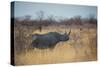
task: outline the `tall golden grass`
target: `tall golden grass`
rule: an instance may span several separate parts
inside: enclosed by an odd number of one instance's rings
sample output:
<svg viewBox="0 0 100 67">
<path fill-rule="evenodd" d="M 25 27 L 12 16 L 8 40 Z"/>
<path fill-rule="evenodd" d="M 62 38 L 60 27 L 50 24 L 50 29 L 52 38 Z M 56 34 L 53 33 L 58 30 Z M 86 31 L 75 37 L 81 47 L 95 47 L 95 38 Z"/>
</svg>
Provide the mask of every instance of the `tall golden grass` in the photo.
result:
<svg viewBox="0 0 100 67">
<path fill-rule="evenodd" d="M 97 34 L 96 32 L 97 32 L 96 28 L 73 28 L 59 27 L 61 26 L 57 27 L 58 26 L 54 27 L 56 26 L 52 27 L 54 26 L 50 27 L 44 27 L 40 33 L 39 30 L 35 30 L 33 28 L 33 30 L 31 29 L 32 32 L 30 33 L 34 34 L 37 33 L 42 34 L 55 31 L 61 33 L 67 32 L 68 34 L 69 30 L 70 29 L 71 29 L 70 40 L 69 40 L 65 42 L 59 42 L 53 50 L 45 49 L 44 50 L 38 49 L 32 50 L 34 49 L 28 49 L 25 51 L 21 51 L 18 53 L 16 49 L 15 52 L 15 64 L 18 65 L 36 64 L 45 64 L 50 63 L 48 64 L 55 63 L 71 62 L 84 61 L 93 61 L 97 59 L 97 39 L 96 41 L 97 37 L 96 38 Z M 27 44 L 31 44 L 31 39 L 30 38 L 32 37 L 28 38 L 30 39 L 30 41 L 27 40 L 27 37 L 26 38 L 27 42 L 29 42 L 29 43 Z M 27 36 L 29 34 L 29 32 L 27 32 Z"/>
</svg>

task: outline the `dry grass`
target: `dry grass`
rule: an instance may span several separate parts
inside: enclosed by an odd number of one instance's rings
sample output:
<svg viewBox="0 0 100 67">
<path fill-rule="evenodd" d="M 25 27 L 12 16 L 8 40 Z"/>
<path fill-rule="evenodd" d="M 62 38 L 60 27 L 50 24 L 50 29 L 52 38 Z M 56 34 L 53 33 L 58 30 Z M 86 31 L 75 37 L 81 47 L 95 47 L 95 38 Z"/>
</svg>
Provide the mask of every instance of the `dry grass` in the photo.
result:
<svg viewBox="0 0 100 67">
<path fill-rule="evenodd" d="M 92 61 L 97 59 L 97 53 L 96 49 L 97 51 L 96 32 L 96 28 L 82 28 L 82 30 L 81 30 L 77 28 L 71 28 L 70 40 L 65 42 L 59 42 L 53 50 L 46 49 L 42 50 L 37 49 L 33 50 L 31 49 L 26 52 L 22 52 L 18 53 L 15 51 L 15 64 L 18 65 L 34 64 L 42 64 L 46 63 L 44 64 L 51 63 L 61 63 L 66 62 L 81 61 L 88 61 L 92 60 Z M 43 28 L 42 32 L 40 32 L 37 30 L 31 33 L 34 33 L 32 34 L 37 33 L 41 34 L 49 32 L 54 31 L 61 33 L 66 31 L 67 33 L 69 30 L 68 28 L 54 27 L 46 27 L 44 28 Z"/>
</svg>

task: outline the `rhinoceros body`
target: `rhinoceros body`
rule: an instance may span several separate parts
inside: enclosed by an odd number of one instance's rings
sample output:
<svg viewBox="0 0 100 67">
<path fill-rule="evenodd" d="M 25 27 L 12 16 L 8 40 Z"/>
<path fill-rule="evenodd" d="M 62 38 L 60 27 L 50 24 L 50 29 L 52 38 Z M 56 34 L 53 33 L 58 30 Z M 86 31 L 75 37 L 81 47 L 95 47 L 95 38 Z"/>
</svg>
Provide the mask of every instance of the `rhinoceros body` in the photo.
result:
<svg viewBox="0 0 100 67">
<path fill-rule="evenodd" d="M 69 39 L 69 35 L 65 33 L 66 34 L 62 34 L 55 32 L 50 32 L 46 34 L 36 34 L 32 35 L 32 44 L 33 48 L 44 49 L 49 48 L 53 49 L 56 45 L 58 43 L 61 41 L 68 41 Z"/>
</svg>

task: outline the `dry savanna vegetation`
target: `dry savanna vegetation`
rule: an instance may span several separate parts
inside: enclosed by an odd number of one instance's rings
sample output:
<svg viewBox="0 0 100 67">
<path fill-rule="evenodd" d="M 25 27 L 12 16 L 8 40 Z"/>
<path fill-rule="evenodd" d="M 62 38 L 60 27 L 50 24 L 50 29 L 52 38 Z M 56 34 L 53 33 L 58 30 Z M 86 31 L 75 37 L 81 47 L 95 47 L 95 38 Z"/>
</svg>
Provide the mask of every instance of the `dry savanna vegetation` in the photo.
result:
<svg viewBox="0 0 100 67">
<path fill-rule="evenodd" d="M 48 64 L 55 63 L 71 62 L 86 61 L 93 61 L 97 59 L 97 27 L 97 23 L 96 19 L 92 17 L 83 19 L 79 16 L 68 19 L 65 19 L 57 21 L 54 18 L 50 17 L 47 19 L 41 19 L 41 18 L 36 20 L 32 20 L 28 17 L 22 20 L 20 20 L 16 18 L 14 18 L 15 22 L 14 23 L 14 46 L 15 54 L 14 52 L 15 58 L 15 65 L 19 65 L 34 64 L 45 64 L 50 63 Z M 70 29 L 71 31 L 69 38 L 71 38 L 68 41 L 62 42 L 57 43 L 56 47 L 52 50 L 46 49 L 38 49 L 36 48 L 33 50 L 31 45 L 32 41 L 32 35 L 36 34 L 34 33 L 42 34 L 50 32 L 55 32 L 62 33 L 66 32 L 67 34 L 69 31 Z"/>
</svg>

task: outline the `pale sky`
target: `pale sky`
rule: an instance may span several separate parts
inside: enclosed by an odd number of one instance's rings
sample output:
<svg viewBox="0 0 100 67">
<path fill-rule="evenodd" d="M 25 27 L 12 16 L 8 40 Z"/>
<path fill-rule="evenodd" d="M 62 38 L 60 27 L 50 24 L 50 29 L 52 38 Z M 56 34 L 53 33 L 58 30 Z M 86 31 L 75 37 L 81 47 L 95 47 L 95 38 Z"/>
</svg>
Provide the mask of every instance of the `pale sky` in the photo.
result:
<svg viewBox="0 0 100 67">
<path fill-rule="evenodd" d="M 15 10 L 14 14 L 15 12 L 15 17 L 23 17 L 27 15 L 30 15 L 32 19 L 33 19 L 37 18 L 37 14 L 36 13 L 40 11 L 44 11 L 45 18 L 50 15 L 57 16 L 55 17 L 61 18 L 59 17 L 66 18 L 70 18 L 76 16 L 80 16 L 84 18 L 88 17 L 90 14 L 95 15 L 93 16 L 97 17 L 97 7 L 95 6 L 89 6 L 75 5 L 61 4 L 55 4 L 45 3 L 41 3 L 27 2 L 23 2 L 15 1 L 15 5 L 14 12 Z"/>
</svg>

